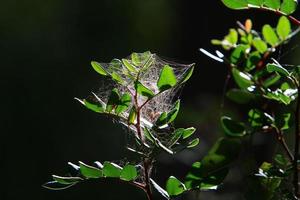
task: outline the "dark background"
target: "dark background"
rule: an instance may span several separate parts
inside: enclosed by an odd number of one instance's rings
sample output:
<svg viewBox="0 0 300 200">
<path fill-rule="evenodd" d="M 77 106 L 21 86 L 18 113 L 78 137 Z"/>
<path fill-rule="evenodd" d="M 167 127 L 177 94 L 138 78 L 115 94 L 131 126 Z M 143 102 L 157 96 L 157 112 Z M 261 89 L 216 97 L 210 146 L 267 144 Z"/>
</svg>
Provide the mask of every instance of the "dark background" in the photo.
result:
<svg viewBox="0 0 300 200">
<path fill-rule="evenodd" d="M 234 27 L 237 19 L 243 21 L 250 16 L 254 20 L 255 28 L 259 29 L 263 23 L 270 22 L 275 25 L 278 17 L 270 13 L 243 11 L 233 11 L 224 7 L 219 0 L 202 1 L 198 0 L 91 0 L 87 1 L 79 0 L 66 1 L 58 0 L 26 0 L 0 0 L 0 53 L 1 115 L 0 164 L 1 179 L 0 200 L 30 199 L 34 200 L 61 199 L 145 199 L 144 194 L 140 191 L 128 186 L 114 182 L 89 181 L 78 185 L 68 190 L 58 192 L 45 190 L 40 185 L 51 179 L 51 174 L 65 174 L 68 161 L 76 162 L 80 160 L 90 164 L 94 161 L 117 160 L 123 158 L 127 153 L 123 147 L 126 141 L 121 128 L 107 119 L 86 110 L 72 98 L 77 97 L 84 97 L 99 87 L 99 77 L 92 69 L 89 64 L 92 59 L 107 63 L 113 58 L 124 58 L 132 52 L 143 52 L 147 50 L 174 61 L 186 63 L 197 63 L 194 75 L 185 88 L 182 95 L 183 107 L 177 123 L 183 126 L 194 126 L 198 128 L 197 136 L 201 137 L 201 145 L 193 151 L 184 152 L 174 158 L 163 155 L 154 176 L 162 184 L 170 174 L 183 177 L 191 163 L 200 159 L 211 144 L 220 134 L 218 121 L 223 85 L 227 68 L 200 54 L 199 46 L 210 50 L 216 48 L 209 44 L 211 38 L 222 38 L 230 27 Z M 199 195 L 207 198 L 230 199 L 239 198 L 238 193 L 224 191 Z M 295 48 L 284 57 L 289 63 L 297 63 L 297 58 L 293 59 L 290 55 L 299 55 L 297 43 L 298 39 L 294 39 L 291 45 Z M 233 182 L 239 179 L 238 175 L 230 175 Z M 188 199 L 195 198 L 198 194 L 192 194 Z"/>
</svg>

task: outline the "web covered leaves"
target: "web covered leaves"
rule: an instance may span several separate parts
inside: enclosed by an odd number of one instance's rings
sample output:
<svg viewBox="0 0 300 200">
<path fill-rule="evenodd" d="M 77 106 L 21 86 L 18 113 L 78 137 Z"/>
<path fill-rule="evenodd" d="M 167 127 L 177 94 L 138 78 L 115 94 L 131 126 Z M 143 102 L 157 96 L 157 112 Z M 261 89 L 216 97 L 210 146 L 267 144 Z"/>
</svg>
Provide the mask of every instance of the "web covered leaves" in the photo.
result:
<svg viewBox="0 0 300 200">
<path fill-rule="evenodd" d="M 262 9 L 267 10 L 275 12 L 280 12 L 286 15 L 288 15 L 292 14 L 296 11 L 298 4 L 297 0 L 222 0 L 223 4 L 229 8 L 234 9 L 251 9 L 249 8 Z"/>
</svg>

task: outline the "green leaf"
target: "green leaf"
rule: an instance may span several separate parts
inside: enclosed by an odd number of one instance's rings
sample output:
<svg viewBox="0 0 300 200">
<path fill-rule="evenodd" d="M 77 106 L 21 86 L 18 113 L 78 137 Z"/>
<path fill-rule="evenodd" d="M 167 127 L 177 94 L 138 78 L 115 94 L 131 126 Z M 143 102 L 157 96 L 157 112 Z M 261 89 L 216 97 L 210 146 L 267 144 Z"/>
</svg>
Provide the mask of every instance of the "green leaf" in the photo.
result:
<svg viewBox="0 0 300 200">
<path fill-rule="evenodd" d="M 187 148 L 192 148 L 196 146 L 200 143 L 200 139 L 198 138 L 195 139 L 189 142 Z"/>
<path fill-rule="evenodd" d="M 193 73 L 194 69 L 194 63 L 192 66 L 188 68 L 188 69 L 182 76 L 181 81 L 180 79 L 180 84 L 182 84 L 189 80 Z"/>
<path fill-rule="evenodd" d="M 101 65 L 101 64 L 95 61 L 92 61 L 91 64 L 94 70 L 101 75 L 105 76 L 109 75 L 108 74 L 105 70 Z"/>
<path fill-rule="evenodd" d="M 275 84 L 279 81 L 281 77 L 279 73 L 278 75 L 277 71 L 276 73 L 272 75 L 263 82 L 263 86 L 267 88 Z"/>
<path fill-rule="evenodd" d="M 250 53 L 248 58 L 247 58 L 245 71 L 248 72 L 256 68 L 256 67 L 260 61 L 261 60 L 261 56 L 259 52 L 257 51 L 253 51 L 255 52 Z"/>
<path fill-rule="evenodd" d="M 228 136 L 235 137 L 241 137 L 247 134 L 246 133 L 246 132 L 244 124 L 233 121 L 230 117 L 224 116 L 222 117 L 221 118 L 221 122 L 223 129 Z"/>
<path fill-rule="evenodd" d="M 230 90 L 226 93 L 226 95 L 227 97 L 234 102 L 240 104 L 246 104 L 254 100 L 255 99 L 255 95 L 251 93 L 246 90 L 236 89 L 232 89 Z"/>
<path fill-rule="evenodd" d="M 119 103 L 120 97 L 119 92 L 117 88 L 114 88 L 111 92 L 110 96 L 108 100 L 108 102 L 106 108 L 106 112 L 111 112 Z"/>
<path fill-rule="evenodd" d="M 262 35 L 263 33 L 264 38 L 268 44 L 269 43 L 272 46 L 276 46 L 278 44 L 279 40 L 279 39 L 276 34 L 272 27 L 269 25 L 264 25 L 262 31 Z"/>
<path fill-rule="evenodd" d="M 281 130 L 288 130 L 290 127 L 291 113 L 287 113 L 281 114 L 282 113 L 278 114 L 275 117 L 275 121 L 276 127 L 277 127 Z"/>
<path fill-rule="evenodd" d="M 225 36 L 224 40 L 228 43 L 233 46 L 238 42 L 238 32 L 234 29 L 230 29 L 228 35 Z"/>
<path fill-rule="evenodd" d="M 112 79 L 118 83 L 121 84 L 125 83 L 124 82 L 124 81 L 121 76 L 117 73 L 113 71 L 111 75 Z"/>
<path fill-rule="evenodd" d="M 131 60 L 133 64 L 137 67 L 146 67 L 148 66 L 144 66 L 149 59 L 150 59 L 152 54 L 151 53 L 150 51 L 147 51 L 143 53 L 132 53 L 131 56 Z"/>
<path fill-rule="evenodd" d="M 177 129 L 172 133 L 172 135 L 171 139 L 169 139 L 167 146 L 170 147 L 174 146 L 182 136 L 184 132 L 185 129 L 181 128 Z"/>
<path fill-rule="evenodd" d="M 285 76 L 289 76 L 289 72 L 284 68 L 280 65 L 274 63 L 272 64 L 267 64 L 267 71 L 271 73 L 273 72 L 277 72 Z"/>
<path fill-rule="evenodd" d="M 262 6 L 264 2 L 264 0 L 246 0 L 249 2 L 247 3 L 253 5 L 258 6 Z"/>
<path fill-rule="evenodd" d="M 128 93 L 124 93 L 120 100 L 120 101 L 115 110 L 116 114 L 119 114 L 127 110 L 131 103 L 131 95 Z"/>
<path fill-rule="evenodd" d="M 137 71 L 137 70 L 134 65 L 130 63 L 130 61 L 126 59 L 122 59 L 122 61 L 125 67 L 131 72 L 136 73 Z"/>
<path fill-rule="evenodd" d="M 183 129 L 182 138 L 184 139 L 188 138 L 192 135 L 193 135 L 196 130 L 194 127 L 189 127 L 191 128 Z"/>
<path fill-rule="evenodd" d="M 207 155 L 202 159 L 201 164 L 201 171 L 199 172 L 201 176 L 207 176 L 210 174 L 227 166 L 237 158 L 240 152 L 241 147 L 241 143 L 239 139 L 220 138 L 213 146 Z"/>
<path fill-rule="evenodd" d="M 167 114 L 167 123 L 169 123 L 173 122 L 176 118 L 178 114 L 180 107 L 180 100 L 177 100 L 174 105 L 170 112 Z"/>
<path fill-rule="evenodd" d="M 159 77 L 157 84 L 158 87 L 160 91 L 163 91 L 171 88 L 176 85 L 177 81 L 176 76 L 174 73 L 173 69 L 169 65 L 165 65 L 162 70 Z"/>
<path fill-rule="evenodd" d="M 291 25 L 287 17 L 286 16 L 282 16 L 279 20 L 276 30 L 278 35 L 281 40 L 285 40 L 289 35 L 291 32 Z"/>
<path fill-rule="evenodd" d="M 295 12 L 297 8 L 298 2 L 297 4 L 297 0 L 283 0 L 283 3 L 281 4 L 280 11 L 288 15 L 289 15 Z"/>
<path fill-rule="evenodd" d="M 266 43 L 262 40 L 259 38 L 255 38 L 253 41 L 253 45 L 259 52 L 263 54 L 264 53 L 266 52 L 268 48 Z"/>
<path fill-rule="evenodd" d="M 68 188 L 71 187 L 77 183 L 69 184 L 62 184 L 56 181 L 51 181 L 49 182 L 48 182 L 44 184 L 43 185 L 44 188 L 52 190 L 63 190 Z"/>
<path fill-rule="evenodd" d="M 264 0 L 264 5 L 275 10 L 279 9 L 281 4 L 280 0 Z"/>
<path fill-rule="evenodd" d="M 237 68 L 232 68 L 232 74 L 234 79 L 236 83 L 241 89 L 245 89 L 253 85 L 255 83 L 252 80 L 252 78 L 250 74 L 247 74 L 238 70 Z"/>
<path fill-rule="evenodd" d="M 134 124 L 136 120 L 137 116 L 136 108 L 133 106 L 130 111 L 128 119 L 129 123 L 130 124 Z"/>
<path fill-rule="evenodd" d="M 126 165 L 122 170 L 120 176 L 121 179 L 127 181 L 132 181 L 136 179 L 138 175 L 137 171 L 135 167 L 136 166 L 130 165 Z"/>
<path fill-rule="evenodd" d="M 157 120 L 156 123 L 157 126 L 160 126 L 173 122 L 176 118 L 178 114 L 180 106 L 180 100 L 177 100 L 170 112 L 167 113 L 165 112 L 162 113 Z"/>
<path fill-rule="evenodd" d="M 87 178 L 98 178 L 102 177 L 102 170 L 99 169 L 95 167 L 91 166 L 88 165 L 82 162 L 79 162 L 80 166 L 80 171 L 83 176 Z"/>
<path fill-rule="evenodd" d="M 248 2 L 245 0 L 222 0 L 222 1 L 225 5 L 226 6 L 229 8 L 234 9 L 244 9 L 248 7 Z"/>
<path fill-rule="evenodd" d="M 136 81 L 135 84 L 135 88 L 138 94 L 139 94 L 148 98 L 150 98 L 154 97 L 154 95 L 153 91 L 144 86 L 143 84 L 138 81 Z"/>
<path fill-rule="evenodd" d="M 120 177 L 122 168 L 119 166 L 113 163 L 109 162 L 105 161 L 107 162 L 104 162 L 103 169 L 102 168 L 103 174 L 106 177 L 118 178 Z"/>
<path fill-rule="evenodd" d="M 176 196 L 181 194 L 186 190 L 185 185 L 181 182 L 180 182 L 176 177 L 172 176 L 167 180 L 166 187 L 166 191 L 168 192 L 169 196 Z"/>
<path fill-rule="evenodd" d="M 54 181 L 55 181 L 61 184 L 67 185 L 76 183 L 83 180 L 82 178 L 78 177 L 65 177 L 54 175 L 52 175 Z"/>
<path fill-rule="evenodd" d="M 154 137 L 149 129 L 145 127 L 144 131 L 144 135 L 146 138 L 147 139 L 153 143 L 155 144 L 156 142 L 156 138 Z"/>
<path fill-rule="evenodd" d="M 85 107 L 95 112 L 100 113 L 104 112 L 104 108 L 102 104 L 98 103 L 92 103 L 85 99 L 83 101 Z"/>
<path fill-rule="evenodd" d="M 230 60 L 233 64 L 237 64 L 238 63 L 242 60 L 245 59 L 245 53 L 248 48 L 248 45 L 238 45 L 231 54 L 230 59 Z"/>
</svg>

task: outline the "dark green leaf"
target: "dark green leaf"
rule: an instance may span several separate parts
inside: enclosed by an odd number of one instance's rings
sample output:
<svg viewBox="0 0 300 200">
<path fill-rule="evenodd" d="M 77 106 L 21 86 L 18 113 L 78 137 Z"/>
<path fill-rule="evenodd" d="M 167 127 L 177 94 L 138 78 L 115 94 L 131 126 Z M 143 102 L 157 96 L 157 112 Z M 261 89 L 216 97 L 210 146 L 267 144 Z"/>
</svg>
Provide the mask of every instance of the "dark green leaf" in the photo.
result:
<svg viewBox="0 0 300 200">
<path fill-rule="evenodd" d="M 103 174 L 106 177 L 119 178 L 121 173 L 122 168 L 119 166 L 113 163 L 109 162 L 105 161 L 107 162 L 104 162 L 103 169 L 102 168 Z"/>
<path fill-rule="evenodd" d="M 44 188 L 52 190 L 63 190 L 68 188 L 71 187 L 77 183 L 70 184 L 66 185 L 68 184 L 62 184 L 56 181 L 51 181 L 49 182 L 48 182 L 44 184 L 43 185 Z"/>
<path fill-rule="evenodd" d="M 106 108 L 106 112 L 110 112 L 119 104 L 120 98 L 119 92 L 117 88 L 114 88 L 111 92 L 110 96 L 108 100 L 108 102 Z"/>
<path fill-rule="evenodd" d="M 200 141 L 199 138 L 197 138 L 189 142 L 187 148 L 192 148 L 198 145 Z"/>
<path fill-rule="evenodd" d="M 289 72 L 284 68 L 280 65 L 274 63 L 272 64 L 267 64 L 267 71 L 270 72 L 277 72 L 285 76 L 289 76 Z"/>
<path fill-rule="evenodd" d="M 281 3 L 280 0 L 264 0 L 264 5 L 268 7 L 276 10 L 280 8 Z"/>
<path fill-rule="evenodd" d="M 247 74 L 244 72 L 239 71 L 237 68 L 232 68 L 232 74 L 235 81 L 240 88 L 245 89 L 253 85 L 254 83 L 253 84 L 252 78 L 250 74 Z"/>
<path fill-rule="evenodd" d="M 163 91 L 169 89 L 174 86 L 175 86 L 177 82 L 176 75 L 174 73 L 173 68 L 167 65 L 165 65 L 162 70 L 159 77 L 157 84 L 158 87 L 160 91 Z"/>
<path fill-rule="evenodd" d="M 79 161 L 80 167 L 80 171 L 83 176 L 87 178 L 98 178 L 102 177 L 102 170 L 99 169 L 95 167 L 87 165 L 87 164 L 80 162 Z"/>
<path fill-rule="evenodd" d="M 289 15 L 295 12 L 297 8 L 298 2 L 297 4 L 297 0 L 283 0 L 283 3 L 281 4 L 280 11 L 288 15 Z"/>
<path fill-rule="evenodd" d="M 135 167 L 136 166 L 131 165 L 128 165 L 124 166 L 124 167 L 121 172 L 120 178 L 123 180 L 128 181 L 132 181 L 136 179 L 138 175 L 137 171 Z"/>
<path fill-rule="evenodd" d="M 277 73 L 274 74 L 270 76 L 270 77 L 265 80 L 264 79 L 263 86 L 267 88 L 273 85 L 274 84 L 275 84 L 280 80 L 281 76 Z"/>
<path fill-rule="evenodd" d="M 213 146 L 207 155 L 202 159 L 201 164 L 201 170 L 199 173 L 203 176 L 207 176 L 212 173 L 225 167 L 235 160 L 238 156 L 240 152 L 241 145 L 240 140 L 236 139 L 222 138 L 220 138 Z"/>
<path fill-rule="evenodd" d="M 235 137 L 241 137 L 245 135 L 246 133 L 245 127 L 244 124 L 234 121 L 229 117 L 225 116 L 224 115 L 221 119 L 221 122 L 223 129 L 228 136 Z"/>
<path fill-rule="evenodd" d="M 180 81 L 180 84 L 182 84 L 189 80 L 193 73 L 194 69 L 194 63 L 192 66 L 188 68 L 188 69 L 183 75 Z"/>
<path fill-rule="evenodd" d="M 268 43 L 272 46 L 276 46 L 278 44 L 279 40 L 275 32 L 271 26 L 269 25 L 264 25 L 262 31 L 264 37 L 267 43 Z"/>
<path fill-rule="evenodd" d="M 176 196 L 182 194 L 186 189 L 184 184 L 179 181 L 176 177 L 172 176 L 167 180 L 166 187 L 166 191 L 168 192 L 169 196 Z"/>
<path fill-rule="evenodd" d="M 154 95 L 153 91 L 146 87 L 141 83 L 138 81 L 136 81 L 135 84 L 135 88 L 138 94 L 139 94 L 148 98 L 152 98 Z"/>
<path fill-rule="evenodd" d="M 245 53 L 248 48 L 248 45 L 238 45 L 231 54 L 230 59 L 231 62 L 235 64 L 239 63 L 241 60 L 245 59 Z"/>
<path fill-rule="evenodd" d="M 234 9 L 244 9 L 248 7 L 248 2 L 245 0 L 222 0 L 222 1 L 225 5 L 226 6 L 229 8 Z"/>
<path fill-rule="evenodd" d="M 101 64 L 95 61 L 92 61 L 91 64 L 94 70 L 98 73 L 104 76 L 107 76 L 108 74 L 105 69 L 101 66 Z"/>
<path fill-rule="evenodd" d="M 226 96 L 231 100 L 237 103 L 242 104 L 246 104 L 254 100 L 255 99 L 255 95 L 251 93 L 246 90 L 236 89 L 233 89 L 229 90 L 226 94 Z"/>
<path fill-rule="evenodd" d="M 128 93 L 124 93 L 120 100 L 120 101 L 115 110 L 116 114 L 119 114 L 127 110 L 131 103 L 131 95 Z"/>
<path fill-rule="evenodd" d="M 55 181 L 61 184 L 67 185 L 76 183 L 83 180 L 82 178 L 78 177 L 65 177 L 54 175 L 52 175 L 54 181 Z"/>
<path fill-rule="evenodd" d="M 282 16 L 279 20 L 276 30 L 278 35 L 281 40 L 285 40 L 289 35 L 291 32 L 291 25 L 287 17 L 286 16 Z"/>
<path fill-rule="evenodd" d="M 256 67 L 260 61 L 261 60 L 261 56 L 259 52 L 257 51 L 253 51 L 255 52 L 250 53 L 248 59 L 247 57 L 246 66 L 245 70 L 248 72 L 256 68 Z"/>
</svg>

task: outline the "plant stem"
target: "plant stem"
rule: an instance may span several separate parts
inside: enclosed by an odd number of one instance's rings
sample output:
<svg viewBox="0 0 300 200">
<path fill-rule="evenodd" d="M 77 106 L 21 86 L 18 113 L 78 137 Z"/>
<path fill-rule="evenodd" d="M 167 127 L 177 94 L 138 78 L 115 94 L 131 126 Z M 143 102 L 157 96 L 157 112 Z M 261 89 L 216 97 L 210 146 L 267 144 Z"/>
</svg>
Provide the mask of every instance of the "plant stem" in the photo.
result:
<svg viewBox="0 0 300 200">
<path fill-rule="evenodd" d="M 295 139 L 294 152 L 294 160 L 293 164 L 294 172 L 294 178 L 293 182 L 294 186 L 294 193 L 297 198 L 300 198 L 299 188 L 298 184 L 299 180 L 298 168 L 299 152 L 299 148 L 300 130 L 300 88 L 298 84 L 298 93 L 296 109 L 295 116 L 295 136 L 294 141 Z"/>
<path fill-rule="evenodd" d="M 294 159 L 294 157 L 288 146 L 286 142 L 283 134 L 282 131 L 281 131 L 276 128 L 277 139 L 282 146 L 286 153 L 289 158 L 290 162 L 293 163 Z"/>
<path fill-rule="evenodd" d="M 147 197 L 148 200 L 153 200 L 153 197 L 150 184 L 150 178 L 152 166 L 152 159 L 150 158 L 143 158 L 142 163 L 143 161 L 144 173 L 145 183 L 143 187 L 144 192 L 146 193 Z M 138 136 L 141 142 L 144 143 L 144 138 L 142 137 L 141 122 L 141 110 L 144 105 L 148 102 L 148 100 L 140 106 L 139 105 L 138 100 L 138 96 L 137 91 L 134 96 L 135 103 L 137 115 L 137 122 L 135 126 L 136 127 Z"/>
</svg>

